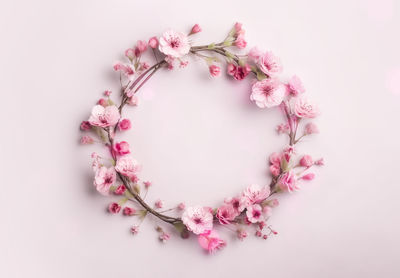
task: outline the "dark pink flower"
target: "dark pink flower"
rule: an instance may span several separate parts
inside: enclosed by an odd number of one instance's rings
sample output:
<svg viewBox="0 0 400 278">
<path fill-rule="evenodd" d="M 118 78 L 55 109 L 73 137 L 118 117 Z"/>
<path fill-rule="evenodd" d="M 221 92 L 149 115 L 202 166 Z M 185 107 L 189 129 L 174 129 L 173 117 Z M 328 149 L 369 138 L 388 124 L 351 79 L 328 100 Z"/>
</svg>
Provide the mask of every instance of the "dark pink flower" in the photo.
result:
<svg viewBox="0 0 400 278">
<path fill-rule="evenodd" d="M 80 128 L 82 131 L 86 131 L 91 129 L 91 125 L 90 125 L 89 121 L 82 121 L 81 126 L 80 124 Z"/>
<path fill-rule="evenodd" d="M 216 216 L 221 224 L 226 225 L 226 224 L 230 224 L 230 221 L 234 220 L 239 214 L 239 212 L 231 205 L 222 205 L 222 206 L 218 208 Z"/>
<path fill-rule="evenodd" d="M 214 253 L 216 251 L 221 249 L 226 246 L 226 241 L 221 239 L 220 239 L 218 234 L 215 230 L 211 230 L 198 236 L 198 241 L 201 247 L 206 250 L 210 253 Z"/>
<path fill-rule="evenodd" d="M 221 68 L 215 65 L 212 65 L 209 67 L 209 71 L 212 76 L 215 77 L 219 76 L 221 72 Z"/>
<path fill-rule="evenodd" d="M 250 66 L 246 64 L 245 66 L 237 66 L 233 64 L 229 64 L 227 68 L 228 74 L 233 76 L 236 80 L 243 80 L 251 71 L 251 70 Z"/>
<path fill-rule="evenodd" d="M 297 181 L 296 174 L 293 172 L 295 171 L 290 170 L 290 171 L 282 175 L 279 180 L 278 183 L 281 190 L 291 192 L 295 190 L 298 190 L 299 188 L 297 185 Z"/>
<path fill-rule="evenodd" d="M 123 185 L 120 185 L 115 189 L 114 194 L 119 195 L 123 195 L 125 193 L 126 189 L 127 188 Z"/>
<path fill-rule="evenodd" d="M 157 37 L 153 36 L 155 37 L 151 37 L 148 42 L 148 45 L 152 48 L 154 49 L 157 48 L 159 43 Z"/>
<path fill-rule="evenodd" d="M 137 211 L 133 208 L 128 207 L 124 207 L 123 212 L 123 214 L 127 216 L 131 216 L 135 214 L 136 212 Z"/>
<path fill-rule="evenodd" d="M 119 122 L 118 126 L 121 131 L 129 130 L 131 127 L 131 123 L 129 119 L 123 119 Z"/>
<path fill-rule="evenodd" d="M 122 155 L 129 154 L 130 152 L 130 148 L 129 143 L 125 141 L 123 141 L 116 143 L 114 146 L 114 152 L 118 155 Z"/>
<path fill-rule="evenodd" d="M 119 213 L 121 209 L 121 206 L 117 203 L 111 203 L 108 208 L 109 212 L 115 214 Z"/>
</svg>

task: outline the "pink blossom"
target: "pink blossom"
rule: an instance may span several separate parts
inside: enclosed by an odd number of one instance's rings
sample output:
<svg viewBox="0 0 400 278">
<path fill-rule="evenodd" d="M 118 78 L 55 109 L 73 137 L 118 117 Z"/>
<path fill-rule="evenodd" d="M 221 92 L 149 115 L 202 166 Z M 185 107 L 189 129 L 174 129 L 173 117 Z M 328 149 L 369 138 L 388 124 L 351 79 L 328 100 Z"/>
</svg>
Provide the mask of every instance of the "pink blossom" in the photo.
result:
<svg viewBox="0 0 400 278">
<path fill-rule="evenodd" d="M 119 71 L 125 75 L 127 77 L 131 77 L 135 74 L 133 66 L 129 64 L 125 64 L 118 62 L 116 63 L 115 63 L 113 67 L 115 71 Z"/>
<path fill-rule="evenodd" d="M 202 31 L 201 26 L 200 28 L 199 24 L 195 24 L 192 28 L 190 34 L 194 34 L 198 33 Z"/>
<path fill-rule="evenodd" d="M 291 145 L 284 148 L 283 152 L 283 156 L 287 162 L 289 162 L 292 156 L 292 155 L 296 154 L 295 146 Z"/>
<path fill-rule="evenodd" d="M 100 105 L 97 105 L 93 107 L 90 118 L 88 119 L 89 123 L 94 126 L 105 127 L 111 126 L 116 124 L 119 120 L 120 116 L 118 108 L 114 105 L 109 105 L 111 106 L 104 107 Z"/>
<path fill-rule="evenodd" d="M 272 175 L 275 177 L 279 175 L 281 171 L 281 169 L 280 165 L 270 165 L 269 169 Z"/>
<path fill-rule="evenodd" d="M 279 133 L 277 134 L 285 134 L 289 133 L 290 128 L 288 124 L 280 124 L 276 127 L 276 131 Z"/>
<path fill-rule="evenodd" d="M 297 180 L 296 175 L 293 170 L 291 170 L 288 172 L 283 174 L 279 180 L 278 183 L 281 190 L 291 192 L 299 189 L 297 185 Z"/>
<path fill-rule="evenodd" d="M 237 66 L 233 64 L 228 64 L 227 70 L 229 75 L 233 76 L 236 80 L 243 80 L 251 71 L 251 70 L 250 66 L 246 64 L 245 66 Z"/>
<path fill-rule="evenodd" d="M 181 202 L 182 203 L 179 203 L 178 207 L 177 205 L 178 210 L 179 210 L 183 211 L 186 207 L 185 203 Z"/>
<path fill-rule="evenodd" d="M 285 93 L 285 87 L 281 84 L 279 80 L 270 78 L 256 82 L 252 87 L 252 91 L 250 99 L 255 102 L 258 107 L 263 108 L 269 108 L 280 105 L 284 99 Z"/>
<path fill-rule="evenodd" d="M 125 185 L 120 185 L 115 189 L 114 194 L 119 195 L 123 195 L 125 193 L 126 189 Z"/>
<path fill-rule="evenodd" d="M 301 178 L 302 180 L 306 180 L 309 181 L 314 179 L 315 178 L 315 174 L 313 173 L 309 173 L 307 174 L 302 176 Z"/>
<path fill-rule="evenodd" d="M 303 167 L 309 167 L 313 165 L 313 161 L 311 156 L 309 155 L 305 155 L 301 158 L 300 163 L 300 165 Z"/>
<path fill-rule="evenodd" d="M 144 181 L 143 183 L 146 189 L 147 189 L 153 184 L 149 181 Z"/>
<path fill-rule="evenodd" d="M 280 165 L 282 158 L 282 154 L 280 153 L 275 152 L 270 155 L 269 160 L 270 164 L 275 165 Z"/>
<path fill-rule="evenodd" d="M 121 208 L 121 206 L 117 203 L 111 203 L 108 207 L 108 211 L 111 213 L 116 214 L 120 212 Z"/>
<path fill-rule="evenodd" d="M 135 214 L 136 212 L 137 211 L 133 208 L 129 207 L 125 207 L 123 210 L 123 214 L 127 216 L 131 216 Z"/>
<path fill-rule="evenodd" d="M 210 253 L 214 253 L 216 251 L 221 249 L 226 246 L 226 241 L 219 238 L 219 237 L 218 233 L 214 230 L 210 230 L 204 233 L 203 233 L 198 236 L 198 241 L 201 247 L 206 250 Z"/>
<path fill-rule="evenodd" d="M 166 242 L 170 239 L 170 235 L 168 233 L 164 232 L 162 232 L 159 237 L 160 241 L 164 243 Z"/>
<path fill-rule="evenodd" d="M 211 230 L 213 226 L 213 216 L 211 212 L 211 209 L 207 207 L 195 206 L 193 207 L 188 207 L 183 213 L 181 218 L 183 223 L 184 223 L 188 230 L 193 232 L 195 234 L 202 234 L 206 232 Z"/>
<path fill-rule="evenodd" d="M 112 91 L 110 90 L 105 90 L 104 93 L 104 95 L 109 97 L 112 93 Z"/>
<path fill-rule="evenodd" d="M 83 145 L 92 144 L 94 143 L 94 139 L 92 137 L 88 136 L 82 136 L 80 140 L 80 143 Z"/>
<path fill-rule="evenodd" d="M 258 62 L 258 65 L 261 71 L 266 74 L 272 76 L 278 74 L 282 71 L 282 66 L 279 58 L 275 56 L 272 52 L 266 52 L 265 54 L 261 56 Z"/>
<path fill-rule="evenodd" d="M 239 34 L 236 39 L 234 43 L 234 45 L 240 49 L 244 49 L 247 45 L 247 43 L 244 37 L 244 34 Z"/>
<path fill-rule="evenodd" d="M 139 180 L 138 176 L 136 175 L 132 175 L 130 178 L 130 179 L 133 183 L 137 183 Z M 139 167 L 138 165 L 139 171 L 141 169 L 140 165 Z"/>
<path fill-rule="evenodd" d="M 135 225 L 133 226 L 132 226 L 130 230 L 133 235 L 137 234 L 139 231 L 139 226 Z"/>
<path fill-rule="evenodd" d="M 209 68 L 209 71 L 212 76 L 215 77 L 219 76 L 221 72 L 221 68 L 220 67 L 215 65 L 211 65 Z"/>
<path fill-rule="evenodd" d="M 100 162 L 100 158 L 101 158 L 97 153 L 93 152 L 91 156 L 93 159 L 92 166 L 92 170 L 95 172 L 102 166 Z"/>
<path fill-rule="evenodd" d="M 97 104 L 102 105 L 104 107 L 108 106 L 108 101 L 106 99 L 102 98 L 100 99 L 99 99 Z"/>
<path fill-rule="evenodd" d="M 155 207 L 159 209 L 163 208 L 164 204 L 162 200 L 158 199 L 155 203 Z"/>
<path fill-rule="evenodd" d="M 255 62 L 259 61 L 260 57 L 261 57 L 262 53 L 257 47 L 252 47 L 254 48 L 251 48 L 248 54 L 248 57 L 250 61 Z"/>
<path fill-rule="evenodd" d="M 131 127 L 131 123 L 129 119 L 123 119 L 119 122 L 118 126 L 121 131 L 125 131 L 130 129 Z"/>
<path fill-rule="evenodd" d="M 139 104 L 139 100 L 137 96 L 133 96 L 129 97 L 129 98 L 127 102 L 128 105 L 134 106 L 138 106 Z"/>
<path fill-rule="evenodd" d="M 321 158 L 317 160 L 316 160 L 314 164 L 318 166 L 323 166 L 324 164 L 324 160 L 325 159 Z"/>
<path fill-rule="evenodd" d="M 318 128 L 315 124 L 311 122 L 312 123 L 308 123 L 305 127 L 305 129 L 304 133 L 307 135 L 319 133 L 319 129 Z"/>
<path fill-rule="evenodd" d="M 171 70 L 174 68 L 175 57 L 173 57 L 169 55 L 165 57 L 165 61 L 166 61 L 168 65 L 168 69 Z"/>
<path fill-rule="evenodd" d="M 168 56 L 173 56 L 171 57 L 179 58 L 189 53 L 190 48 L 190 44 L 187 35 L 181 32 L 178 32 L 173 30 L 169 30 L 165 32 L 164 32 L 162 36 L 160 37 L 159 42 L 159 50 L 163 53 Z"/>
<path fill-rule="evenodd" d="M 135 47 L 135 56 L 137 57 L 139 56 L 147 50 L 147 43 L 146 41 L 138 40 Z"/>
<path fill-rule="evenodd" d="M 225 204 L 218 208 L 216 216 L 221 224 L 226 225 L 226 224 L 230 224 L 230 221 L 234 220 L 239 214 L 239 212 L 231 205 L 227 205 Z"/>
<path fill-rule="evenodd" d="M 261 202 L 267 198 L 270 194 L 270 191 L 269 186 L 266 186 L 262 187 L 256 184 L 252 184 L 245 189 L 242 194 L 248 200 L 249 204 L 253 204 Z"/>
<path fill-rule="evenodd" d="M 248 207 L 247 206 L 246 214 L 248 221 L 252 223 L 256 223 L 264 220 L 262 208 L 259 204 L 254 204 Z"/>
<path fill-rule="evenodd" d="M 114 152 L 118 155 L 122 155 L 129 154 L 130 152 L 130 148 L 129 143 L 125 141 L 123 141 L 116 143 L 114 146 Z"/>
<path fill-rule="evenodd" d="M 82 131 L 86 131 L 91 129 L 91 125 L 90 125 L 89 121 L 82 121 L 80 127 L 80 128 Z"/>
<path fill-rule="evenodd" d="M 185 68 L 188 64 L 190 62 L 186 61 L 182 61 L 181 59 L 180 64 L 180 68 Z"/>
<path fill-rule="evenodd" d="M 132 158 L 128 156 L 124 156 L 119 158 L 118 158 L 116 163 L 115 170 L 125 176 L 130 177 L 128 178 L 134 177 L 137 172 L 139 172 L 141 167 L 140 166 L 135 159 Z"/>
<path fill-rule="evenodd" d="M 297 97 L 294 104 L 294 112 L 297 117 L 302 118 L 312 118 L 316 117 L 319 113 L 317 106 L 313 103 L 309 101 L 306 97 Z"/>
<path fill-rule="evenodd" d="M 135 55 L 135 50 L 131 48 L 130 48 L 125 51 L 125 55 L 128 59 L 132 61 L 134 59 Z"/>
<path fill-rule="evenodd" d="M 111 186 L 116 180 L 116 173 L 113 167 L 107 168 L 103 166 L 97 169 L 95 175 L 94 184 L 99 192 L 104 195 L 107 195 Z"/>
<path fill-rule="evenodd" d="M 159 43 L 157 37 L 153 36 L 155 37 L 152 37 L 149 39 L 148 44 L 150 47 L 154 49 L 157 48 L 157 47 Z"/>
<path fill-rule="evenodd" d="M 243 241 L 248 235 L 247 231 L 240 229 L 238 230 L 237 231 L 237 236 L 239 240 Z"/>
<path fill-rule="evenodd" d="M 239 214 L 246 208 L 249 203 L 248 199 L 247 198 L 243 196 L 238 196 L 240 197 L 230 198 L 226 198 L 224 201 L 224 203 L 229 205 L 233 207 L 237 212 Z"/>
<path fill-rule="evenodd" d="M 305 92 L 304 86 L 303 85 L 300 79 L 295 74 L 289 81 L 287 85 L 288 91 L 288 92 L 294 96 L 298 96 L 300 94 Z"/>
</svg>

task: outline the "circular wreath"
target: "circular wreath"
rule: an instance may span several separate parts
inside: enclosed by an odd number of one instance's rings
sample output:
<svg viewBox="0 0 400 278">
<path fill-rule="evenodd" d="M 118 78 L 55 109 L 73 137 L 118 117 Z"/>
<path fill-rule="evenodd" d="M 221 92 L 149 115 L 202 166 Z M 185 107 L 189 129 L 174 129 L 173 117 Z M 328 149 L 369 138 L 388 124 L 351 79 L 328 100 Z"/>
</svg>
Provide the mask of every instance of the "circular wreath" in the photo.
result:
<svg viewBox="0 0 400 278">
<path fill-rule="evenodd" d="M 299 189 L 299 184 L 303 181 L 308 181 L 314 179 L 314 174 L 305 172 L 315 165 L 323 166 L 323 159 L 313 160 L 310 155 L 297 156 L 296 144 L 305 137 L 319 132 L 317 127 L 314 123 L 305 120 L 315 118 L 319 113 L 317 107 L 304 96 L 305 89 L 300 79 L 296 76 L 284 81 L 278 78 L 282 70 L 281 62 L 271 51 L 263 52 L 254 47 L 244 55 L 235 54 L 232 49 L 245 49 L 247 44 L 244 36 L 245 32 L 240 23 L 236 23 L 223 42 L 197 46 L 192 45 L 190 37 L 202 30 L 196 23 L 188 34 L 171 30 L 164 32 L 160 38 L 153 37 L 146 41 L 139 40 L 135 46 L 126 50 L 127 63 L 117 62 L 113 67 L 115 71 L 119 72 L 121 88 L 120 95 L 121 100 L 117 106 L 111 99 L 111 91 L 105 91 L 104 95 L 92 109 L 89 119 L 81 123 L 81 131 L 94 131 L 98 139 L 86 135 L 81 138 L 81 144 L 100 143 L 108 148 L 111 157 L 104 157 L 92 152 L 95 188 L 103 195 L 116 195 L 120 197 L 119 202 L 112 202 L 108 207 L 108 211 L 113 214 L 121 213 L 126 216 L 137 216 L 137 223 L 131 227 L 132 234 L 138 233 L 140 224 L 146 216 L 151 215 L 159 219 L 161 223 L 171 224 L 180 234 L 182 238 L 187 238 L 191 234 L 197 235 L 200 246 L 211 253 L 226 246 L 226 241 L 220 237 L 214 227 L 217 223 L 236 233 L 238 239 L 242 240 L 247 237 L 251 228 L 257 237 L 267 239 L 270 235 L 277 234 L 267 222 L 271 214 L 272 209 L 278 205 L 278 200 L 271 196 L 277 193 L 291 192 Z M 131 128 L 130 120 L 120 116 L 126 105 L 138 106 L 137 92 L 161 68 L 172 70 L 177 66 L 184 67 L 189 63 L 184 58 L 189 55 L 197 56 L 206 62 L 211 76 L 216 77 L 221 74 L 221 68 L 218 64 L 226 62 L 226 70 L 228 75 L 239 81 L 249 77 L 253 79 L 250 98 L 259 108 L 268 108 L 277 107 L 282 111 L 285 121 L 277 126 L 277 133 L 288 135 L 288 144 L 284 149 L 269 156 L 269 173 L 272 178 L 269 185 L 263 186 L 252 184 L 235 197 L 225 199 L 219 207 L 215 208 L 204 206 L 187 206 L 183 202 L 165 211 L 163 201 L 157 200 L 152 206 L 144 200 L 151 185 L 151 181 L 141 181 L 138 176 L 141 168 L 137 161 L 130 156 L 130 145 L 125 141 L 116 141 L 116 134 Z M 166 242 L 172 234 L 159 225 L 155 228 L 162 242 Z M 151 51 L 156 62 L 151 66 L 141 59 L 144 53 Z M 302 132 L 297 132 L 302 122 Z"/>
</svg>

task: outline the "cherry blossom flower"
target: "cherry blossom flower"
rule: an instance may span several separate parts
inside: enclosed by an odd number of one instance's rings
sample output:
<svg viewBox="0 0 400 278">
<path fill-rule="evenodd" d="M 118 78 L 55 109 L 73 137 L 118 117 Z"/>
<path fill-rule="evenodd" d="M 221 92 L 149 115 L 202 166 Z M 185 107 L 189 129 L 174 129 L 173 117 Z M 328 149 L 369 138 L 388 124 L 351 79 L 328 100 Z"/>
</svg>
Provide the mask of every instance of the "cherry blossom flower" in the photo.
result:
<svg viewBox="0 0 400 278">
<path fill-rule="evenodd" d="M 319 130 L 317 126 L 313 123 L 308 123 L 305 127 L 304 133 L 307 135 L 319 133 Z"/>
<path fill-rule="evenodd" d="M 147 45 L 146 41 L 138 40 L 135 47 L 135 56 L 137 57 L 139 56 L 147 50 Z"/>
<path fill-rule="evenodd" d="M 248 200 L 249 204 L 253 204 L 261 202 L 267 198 L 270 194 L 270 190 L 268 186 L 266 186 L 262 187 L 256 184 L 253 184 L 249 186 L 243 191 L 243 196 Z"/>
<path fill-rule="evenodd" d="M 124 207 L 123 212 L 123 214 L 127 216 L 131 216 L 135 214 L 136 212 L 137 211 L 133 208 L 129 207 Z"/>
<path fill-rule="evenodd" d="M 304 155 L 300 160 L 300 166 L 304 167 L 308 167 L 312 166 L 314 162 L 313 161 L 311 156 L 309 155 Z"/>
<path fill-rule="evenodd" d="M 140 171 L 141 167 L 140 166 L 136 160 L 129 156 L 125 156 L 118 158 L 116 163 L 115 170 L 123 175 L 128 177 L 130 178 L 134 177 L 136 173 Z"/>
<path fill-rule="evenodd" d="M 239 196 L 239 197 L 230 198 L 226 198 L 224 201 L 224 203 L 232 206 L 237 212 L 239 214 L 246 208 L 249 203 L 247 198 L 243 196 Z"/>
<path fill-rule="evenodd" d="M 135 225 L 133 226 L 132 226 L 130 230 L 133 235 L 136 235 L 139 231 L 139 226 Z"/>
<path fill-rule="evenodd" d="M 115 144 L 113 150 L 114 148 L 114 152 L 118 155 L 122 155 L 129 154 L 130 152 L 130 148 L 129 143 L 125 141 L 122 141 Z"/>
<path fill-rule="evenodd" d="M 159 209 L 163 208 L 164 204 L 162 200 L 158 199 L 155 203 L 155 207 Z"/>
<path fill-rule="evenodd" d="M 113 67 L 115 71 L 120 71 L 125 76 L 129 78 L 133 77 L 133 76 L 135 72 L 133 66 L 129 64 L 125 64 L 120 62 L 116 62 Z"/>
<path fill-rule="evenodd" d="M 82 131 L 86 131 L 91 129 L 91 125 L 90 125 L 89 121 L 82 121 L 80 127 L 80 128 Z"/>
<path fill-rule="evenodd" d="M 194 34 L 198 33 L 202 31 L 201 26 L 200 28 L 199 24 L 195 24 L 192 28 L 190 34 Z"/>
<path fill-rule="evenodd" d="M 295 190 L 298 190 L 299 188 L 297 185 L 297 180 L 296 175 L 293 170 L 291 170 L 288 172 L 283 174 L 280 178 L 278 182 L 279 186 L 281 190 L 291 192 Z"/>
<path fill-rule="evenodd" d="M 126 51 L 125 49 L 125 55 L 128 59 L 132 61 L 133 60 L 135 56 L 135 52 L 134 49 L 130 48 L 129 47 Z"/>
<path fill-rule="evenodd" d="M 294 112 L 297 117 L 302 118 L 312 118 L 316 117 L 319 113 L 319 111 L 316 105 L 308 100 L 306 97 L 298 97 L 295 99 L 294 108 Z"/>
<path fill-rule="evenodd" d="M 258 204 L 254 204 L 246 208 L 246 214 L 248 221 L 252 223 L 256 223 L 264 220 L 263 211 L 262 207 Z"/>
<path fill-rule="evenodd" d="M 106 127 L 114 125 L 119 121 L 120 115 L 118 108 L 114 105 L 109 105 L 111 106 L 104 107 L 100 105 L 97 105 L 93 107 L 91 115 L 88 121 L 93 126 Z"/>
<path fill-rule="evenodd" d="M 128 119 L 123 119 L 119 122 L 118 126 L 121 131 L 125 131 L 130 129 L 131 127 L 131 121 Z"/>
<path fill-rule="evenodd" d="M 280 174 L 281 170 L 281 166 L 282 154 L 278 153 L 274 152 L 276 153 L 272 153 L 269 158 L 270 166 L 270 171 L 272 175 L 276 177 L 277 176 Z"/>
<path fill-rule="evenodd" d="M 186 207 L 185 203 L 181 202 L 182 203 L 179 203 L 178 207 L 177 205 L 178 210 L 179 210 L 183 211 Z"/>
<path fill-rule="evenodd" d="M 206 250 L 210 253 L 214 253 L 216 251 L 221 249 L 226 246 L 226 241 L 221 239 L 218 234 L 215 230 L 211 230 L 201 234 L 198 237 L 198 241 L 201 247 Z"/>
<path fill-rule="evenodd" d="M 285 93 L 285 88 L 279 80 L 270 78 L 259 81 L 252 85 L 252 91 L 250 99 L 255 102 L 258 107 L 263 108 L 269 108 L 280 105 L 284 99 Z"/>
<path fill-rule="evenodd" d="M 212 65 L 209 67 L 209 71 L 212 76 L 215 77 L 219 76 L 221 72 L 221 68 L 215 65 Z"/>
<path fill-rule="evenodd" d="M 216 216 L 221 224 L 226 225 L 226 224 L 230 224 L 230 221 L 234 220 L 239 214 L 239 212 L 231 205 L 229 205 L 225 204 L 218 208 Z"/>
<path fill-rule="evenodd" d="M 241 66 L 237 66 L 233 64 L 229 64 L 227 68 L 227 73 L 232 76 L 237 80 L 243 80 L 251 71 L 251 70 L 250 66 L 246 64 L 247 65 Z"/>
<path fill-rule="evenodd" d="M 94 143 L 94 139 L 92 137 L 88 136 L 82 136 L 80 140 L 80 143 L 83 145 L 92 144 Z"/>
<path fill-rule="evenodd" d="M 319 158 L 321 159 L 316 160 L 314 164 L 318 166 L 321 166 L 325 165 L 324 159 L 323 158 Z"/>
<path fill-rule="evenodd" d="M 234 45 L 240 49 L 244 49 L 247 45 L 247 43 L 244 37 L 244 34 L 242 33 L 240 34 L 239 34 L 234 42 Z"/>
<path fill-rule="evenodd" d="M 287 162 L 290 162 L 291 157 L 295 154 L 296 154 L 295 146 L 291 145 L 284 148 L 283 152 L 283 156 Z"/>
<path fill-rule="evenodd" d="M 113 167 L 107 168 L 103 166 L 96 171 L 95 175 L 94 184 L 96 187 L 97 191 L 106 196 L 109 192 L 110 187 L 111 187 L 116 180 L 116 173 Z"/>
<path fill-rule="evenodd" d="M 110 90 L 105 90 L 104 93 L 104 95 L 109 97 L 112 93 L 112 91 Z"/>
<path fill-rule="evenodd" d="M 164 232 L 162 232 L 159 237 L 160 241 L 164 243 L 166 242 L 170 239 L 170 235 L 168 233 Z"/>
<path fill-rule="evenodd" d="M 267 51 L 264 55 L 261 56 L 258 62 L 259 67 L 262 72 L 268 75 L 273 76 L 280 73 L 282 70 L 282 66 L 279 58 L 275 56 L 272 52 Z"/>
<path fill-rule="evenodd" d="M 277 130 L 278 134 L 285 134 L 289 133 L 290 128 L 288 124 L 287 123 L 285 124 L 279 124 L 276 128 L 276 132 Z"/>
<path fill-rule="evenodd" d="M 116 214 L 120 212 L 121 208 L 121 206 L 117 203 L 111 203 L 108 207 L 108 211 L 111 213 Z"/>
<path fill-rule="evenodd" d="M 189 53 L 190 48 L 190 44 L 187 35 L 181 32 L 178 32 L 173 30 L 169 30 L 165 32 L 164 32 L 162 36 L 160 37 L 159 42 L 159 50 L 163 53 L 168 56 L 171 56 L 175 58 L 179 58 Z"/>
<path fill-rule="evenodd" d="M 305 92 L 304 86 L 303 85 L 300 79 L 295 74 L 289 81 L 287 85 L 287 88 L 289 93 L 294 96 L 298 96 L 300 94 Z"/>
<path fill-rule="evenodd" d="M 147 189 L 153 184 L 149 181 L 144 181 L 143 183 L 146 189 Z"/>
<path fill-rule="evenodd" d="M 183 213 L 181 218 L 183 223 L 184 223 L 188 230 L 193 232 L 195 234 L 202 234 L 206 232 L 211 230 L 213 226 L 213 216 L 211 212 L 211 209 L 207 207 L 197 206 L 193 206 L 195 207 L 188 207 Z"/>
<path fill-rule="evenodd" d="M 126 188 L 125 185 L 120 185 L 115 189 L 114 194 L 118 195 L 122 195 L 126 192 Z"/>
<path fill-rule="evenodd" d="M 148 42 L 148 45 L 152 48 L 154 49 L 157 48 L 159 43 L 157 37 L 153 36 L 155 37 L 150 38 Z"/>
<path fill-rule="evenodd" d="M 255 63 L 259 61 L 260 57 L 262 56 L 262 52 L 256 47 L 252 47 L 254 48 L 251 48 L 248 54 L 248 57 L 250 61 L 255 62 Z"/>
</svg>

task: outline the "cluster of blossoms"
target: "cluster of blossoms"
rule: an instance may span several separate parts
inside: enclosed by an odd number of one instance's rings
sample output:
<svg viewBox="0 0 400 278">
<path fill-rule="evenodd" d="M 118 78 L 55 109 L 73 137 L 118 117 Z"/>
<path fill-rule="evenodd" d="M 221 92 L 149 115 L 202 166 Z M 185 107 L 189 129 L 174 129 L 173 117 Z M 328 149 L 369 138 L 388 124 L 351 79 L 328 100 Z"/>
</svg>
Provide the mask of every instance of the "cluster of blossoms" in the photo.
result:
<svg viewBox="0 0 400 278">
<path fill-rule="evenodd" d="M 125 51 L 128 62 L 116 62 L 112 68 L 120 74 L 121 90 L 120 94 L 121 102 L 117 106 L 111 99 L 112 92 L 108 90 L 92 109 L 89 119 L 81 123 L 81 130 L 88 132 L 92 131 L 100 140 L 96 140 L 86 133 L 81 139 L 82 144 L 100 143 L 106 146 L 111 157 L 102 157 L 96 153 L 92 153 L 95 189 L 104 195 L 113 195 L 119 198 L 119 202 L 112 202 L 108 207 L 109 213 L 116 214 L 121 213 L 126 216 L 137 216 L 139 221 L 131 227 L 132 234 L 138 234 L 140 224 L 147 215 L 152 215 L 161 221 L 170 224 L 185 238 L 192 234 L 196 235 L 200 246 L 211 253 L 226 246 L 227 242 L 221 238 L 215 229 L 215 225 L 229 226 L 229 230 L 234 231 L 238 239 L 244 240 L 252 230 L 255 236 L 266 239 L 272 234 L 278 234 L 267 223 L 275 207 L 279 204 L 278 199 L 270 197 L 274 194 L 299 190 L 302 182 L 313 180 L 316 174 L 308 172 L 311 167 L 324 165 L 323 159 L 314 159 L 309 155 L 299 155 L 296 145 L 302 138 L 319 132 L 317 127 L 311 120 L 320 114 L 317 106 L 306 97 L 302 81 L 296 75 L 285 81 L 279 78 L 283 68 L 280 59 L 270 51 L 263 52 L 254 47 L 244 55 L 234 54 L 231 49 L 239 49 L 243 52 L 246 47 L 245 32 L 240 23 L 236 23 L 223 42 L 200 46 L 193 46 L 189 37 L 202 31 L 199 25 L 195 24 L 188 34 L 171 30 L 165 32 L 158 38 L 153 36 L 148 40 L 139 40 L 134 47 Z M 288 135 L 288 143 L 281 151 L 271 154 L 268 160 L 271 183 L 262 186 L 255 184 L 250 185 L 238 195 L 224 200 L 223 204 L 215 208 L 204 206 L 187 206 L 183 203 L 163 211 L 165 204 L 161 199 L 156 200 L 153 205 L 149 205 L 145 200 L 152 183 L 148 181 L 143 181 L 138 177 L 142 167 L 132 156 L 132 149 L 127 141 L 116 141 L 116 134 L 130 129 L 132 125 L 129 119 L 122 118 L 121 113 L 126 104 L 134 106 L 139 104 L 136 93 L 162 66 L 172 71 L 178 63 L 181 68 L 188 64 L 187 55 L 194 55 L 204 60 L 208 66 L 210 75 L 214 77 L 220 76 L 222 71 L 220 56 L 226 64 L 226 74 L 239 81 L 251 76 L 253 82 L 249 98 L 258 108 L 267 108 L 278 107 L 284 116 L 285 121 L 277 126 L 277 133 Z M 156 229 L 160 241 L 167 242 L 172 234 L 158 225 Z M 150 50 L 157 62 L 151 66 L 142 60 Z M 165 213 L 173 213 L 174 217 Z M 132 206 L 125 205 L 130 202 Z"/>
</svg>

